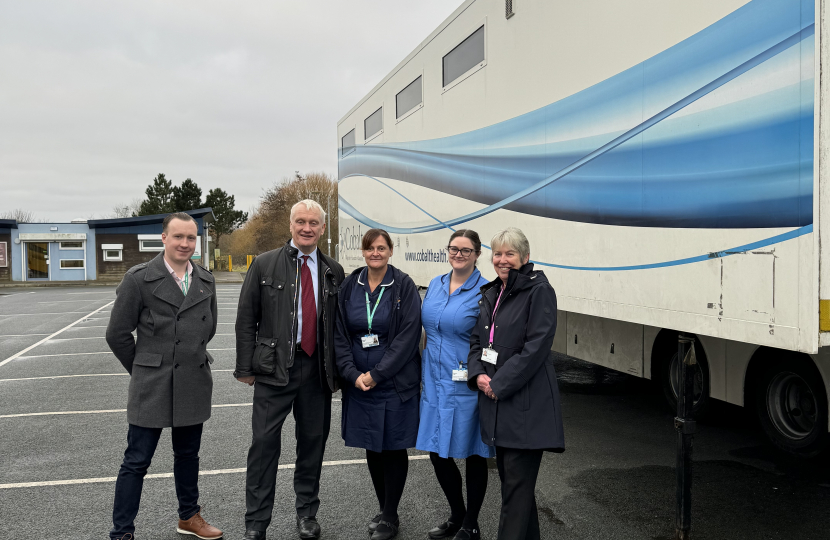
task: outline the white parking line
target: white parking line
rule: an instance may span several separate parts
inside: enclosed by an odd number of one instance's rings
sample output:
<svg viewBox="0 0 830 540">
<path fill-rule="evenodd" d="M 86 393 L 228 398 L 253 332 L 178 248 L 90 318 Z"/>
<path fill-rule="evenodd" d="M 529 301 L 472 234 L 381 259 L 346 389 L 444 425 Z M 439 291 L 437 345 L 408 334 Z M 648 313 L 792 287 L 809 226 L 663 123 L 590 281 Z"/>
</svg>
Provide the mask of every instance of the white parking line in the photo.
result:
<svg viewBox="0 0 830 540">
<path fill-rule="evenodd" d="M 106 374 L 86 374 L 68 375 L 46 376 L 37 377 L 17 378 L 0 379 L 0 382 L 28 381 L 35 380 L 45 380 L 69 378 L 97 377 L 118 376 L 128 376 L 130 373 L 110 373 Z M 212 369 L 211 373 L 228 372 L 233 372 L 233 369 Z"/>
<path fill-rule="evenodd" d="M 101 339 L 105 339 L 105 336 L 95 336 L 91 337 L 81 337 L 65 338 L 61 338 L 51 339 L 47 342 L 50 343 L 68 341 L 80 340 Z"/>
<path fill-rule="evenodd" d="M 78 356 L 90 355 L 112 354 L 111 351 L 107 351 L 103 352 L 92 352 L 74 353 L 70 353 L 50 354 L 40 355 L 18 356 L 17 359 L 28 359 L 50 357 Z M 6 362 L 12 360 L 10 359 L 3 362 Z"/>
<path fill-rule="evenodd" d="M 10 314 L 0 314 L 0 317 L 8 317 L 29 316 L 55 315 L 63 315 L 70 314 L 85 313 L 82 311 L 69 311 L 71 312 L 47 313 L 32 313 Z"/>
<path fill-rule="evenodd" d="M 89 317 L 112 305 L 115 301 L 112 301 L 107 304 L 97 309 L 56 332 L 6 359 L 0 362 L 0 367 L 21 356 L 27 352 L 35 348 L 41 344 L 58 335 L 82 321 L 87 317 Z"/>
<path fill-rule="evenodd" d="M 29 292 L 13 293 L 3 294 L 0 298 L 6 298 L 14 296 L 29 294 L 34 294 L 35 291 L 31 291 Z"/>
<path fill-rule="evenodd" d="M 29 334 L 9 335 L 0 335 L 0 338 L 13 337 L 19 337 L 40 336 L 47 336 L 51 334 L 41 334 L 37 333 L 39 334 Z"/>
<path fill-rule="evenodd" d="M 41 416 L 66 415 L 97 414 L 102 414 L 126 412 L 128 409 L 113 409 L 111 410 L 101 410 L 79 411 L 58 411 L 48 412 L 26 413 L 21 413 L 4 415 L 0 415 L 0 418 L 15 418 Z M 252 405 L 252 403 L 241 403 L 239 404 L 226 404 L 212 405 L 212 408 L 243 407 Z"/>
<path fill-rule="evenodd" d="M 41 487 L 101 483 L 111 483 L 116 481 L 117 477 L 101 477 L 95 478 L 33 482 L 27 482 L 0 484 L 0 489 L 7 489 Z M 238 468 L 234 469 L 221 469 L 200 471 L 199 476 L 231 474 L 239 474 L 247 472 L 247 468 Z M 325 461 L 321 464 L 326 467 L 335 466 L 355 465 L 366 464 L 366 459 L 356 459 L 352 460 Z M 147 474 L 144 478 L 149 479 L 172 478 L 174 473 L 163 473 Z M 407 458 L 411 461 L 425 460 L 429 459 L 429 455 L 414 455 Z M 277 466 L 281 470 L 287 470 L 294 469 L 296 465 L 287 463 Z"/>
</svg>

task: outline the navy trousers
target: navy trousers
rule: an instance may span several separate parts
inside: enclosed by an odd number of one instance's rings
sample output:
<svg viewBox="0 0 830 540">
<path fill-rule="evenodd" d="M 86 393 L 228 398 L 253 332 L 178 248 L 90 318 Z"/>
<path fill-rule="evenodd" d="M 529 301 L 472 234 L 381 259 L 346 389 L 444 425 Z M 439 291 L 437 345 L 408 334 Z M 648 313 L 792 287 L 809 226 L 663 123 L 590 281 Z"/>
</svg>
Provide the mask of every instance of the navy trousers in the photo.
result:
<svg viewBox="0 0 830 540">
<path fill-rule="evenodd" d="M 113 512 L 113 527 L 110 533 L 110 538 L 119 538 L 128 533 L 135 533 L 134 520 L 138 513 L 144 478 L 150 465 L 163 428 L 146 428 L 130 424 L 127 437 L 128 444 L 116 482 Z M 172 428 L 172 443 L 174 454 L 174 477 L 176 492 L 179 504 L 178 512 L 180 519 L 187 520 L 199 511 L 198 496 L 199 453 L 203 424 Z"/>
</svg>

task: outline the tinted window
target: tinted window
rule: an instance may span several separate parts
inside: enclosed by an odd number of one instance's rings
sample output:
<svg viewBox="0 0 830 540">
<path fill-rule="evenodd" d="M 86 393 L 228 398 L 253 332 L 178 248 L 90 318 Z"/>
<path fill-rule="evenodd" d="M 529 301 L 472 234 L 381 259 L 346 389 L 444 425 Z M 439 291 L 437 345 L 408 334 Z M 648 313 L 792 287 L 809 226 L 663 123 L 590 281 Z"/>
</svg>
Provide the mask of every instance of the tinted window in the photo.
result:
<svg viewBox="0 0 830 540">
<path fill-rule="evenodd" d="M 355 130 L 353 129 L 344 136 L 342 138 L 342 154 L 344 155 L 353 149 L 355 145 Z"/>
<path fill-rule="evenodd" d="M 60 267 L 63 269 L 80 268 L 84 268 L 84 260 L 60 260 Z"/>
<path fill-rule="evenodd" d="M 75 242 L 69 241 L 63 241 L 65 242 L 60 242 L 60 248 L 63 249 L 79 249 L 83 248 L 83 243 L 79 241 Z"/>
<path fill-rule="evenodd" d="M 364 123 L 365 137 L 367 139 L 379 132 L 382 128 L 382 107 L 365 119 Z"/>
<path fill-rule="evenodd" d="M 422 78 L 420 76 L 402 90 L 396 97 L 396 118 L 399 118 L 422 102 Z"/>
<path fill-rule="evenodd" d="M 445 87 L 465 73 L 480 63 L 484 61 L 484 26 L 482 26 L 456 47 L 443 58 L 443 86 Z"/>
</svg>

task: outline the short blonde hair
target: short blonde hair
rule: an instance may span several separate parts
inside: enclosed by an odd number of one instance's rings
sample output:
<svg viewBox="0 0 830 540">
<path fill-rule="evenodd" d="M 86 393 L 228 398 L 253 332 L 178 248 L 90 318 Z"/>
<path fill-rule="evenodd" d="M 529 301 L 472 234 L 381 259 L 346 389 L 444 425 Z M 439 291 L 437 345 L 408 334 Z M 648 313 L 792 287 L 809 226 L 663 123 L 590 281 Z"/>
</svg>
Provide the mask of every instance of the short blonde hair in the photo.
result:
<svg viewBox="0 0 830 540">
<path fill-rule="evenodd" d="M 307 199 L 300 201 L 293 205 L 290 212 L 290 220 L 292 224 L 297 210 L 301 205 L 305 205 L 305 210 L 316 210 L 319 214 L 323 223 L 325 223 L 326 213 L 321 205 L 315 201 L 310 199 Z"/>
<path fill-rule="evenodd" d="M 523 261 L 530 255 L 530 248 L 528 239 L 521 230 L 515 227 L 509 227 L 496 233 L 492 238 L 490 243 L 491 247 L 491 262 L 492 260 L 492 255 L 496 250 L 504 247 L 508 247 L 518 252 L 521 260 Z"/>
</svg>

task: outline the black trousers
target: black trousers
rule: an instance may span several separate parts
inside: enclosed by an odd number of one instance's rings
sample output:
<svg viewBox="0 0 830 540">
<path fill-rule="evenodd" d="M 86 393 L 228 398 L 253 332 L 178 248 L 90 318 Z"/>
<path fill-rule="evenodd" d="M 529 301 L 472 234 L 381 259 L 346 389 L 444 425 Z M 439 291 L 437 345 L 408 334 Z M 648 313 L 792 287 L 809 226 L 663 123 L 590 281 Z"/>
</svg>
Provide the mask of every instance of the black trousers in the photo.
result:
<svg viewBox="0 0 830 540">
<path fill-rule="evenodd" d="M 540 540 L 539 522 L 535 497 L 535 488 L 543 454 L 543 450 L 525 450 L 497 447 L 497 465 L 501 483 L 502 505 L 499 523 L 498 540 Z"/>
<path fill-rule="evenodd" d="M 163 428 L 146 428 L 130 424 L 127 437 L 128 444 L 116 483 L 113 510 L 113 527 L 110 533 L 110 538 L 119 538 L 128 533 L 135 533 L 134 520 L 138 513 L 144 478 L 150 465 Z M 180 519 L 187 520 L 199 511 L 198 498 L 199 454 L 203 424 L 172 428 L 172 443 L 174 454 L 174 480 L 179 505 L 178 512 Z"/>
<path fill-rule="evenodd" d="M 296 352 L 293 366 L 289 369 L 287 385 L 282 387 L 261 383 L 255 383 L 252 419 L 252 443 L 248 453 L 246 487 L 246 508 L 245 525 L 248 530 L 265 531 L 270 524 L 274 503 L 276 478 L 281 450 L 281 432 L 284 421 L 292 408 L 295 421 L 296 459 L 294 474 L 295 507 L 297 515 L 307 517 L 315 516 L 319 507 L 319 485 L 324 451 L 330 428 L 331 418 L 331 391 L 322 385 L 317 352 L 311 358 L 303 352 Z"/>
</svg>

